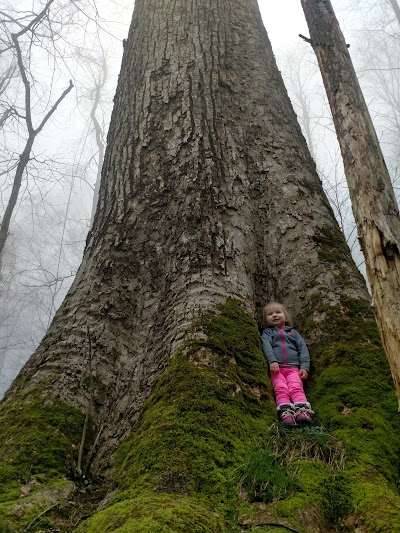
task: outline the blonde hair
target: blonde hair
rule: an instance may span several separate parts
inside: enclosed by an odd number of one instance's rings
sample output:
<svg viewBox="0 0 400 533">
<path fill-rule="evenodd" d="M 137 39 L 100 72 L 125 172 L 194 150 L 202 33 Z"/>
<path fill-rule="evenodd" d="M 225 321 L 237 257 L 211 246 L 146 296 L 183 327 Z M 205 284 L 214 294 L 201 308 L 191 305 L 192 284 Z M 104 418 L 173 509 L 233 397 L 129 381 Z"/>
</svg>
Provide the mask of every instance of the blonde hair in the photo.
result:
<svg viewBox="0 0 400 533">
<path fill-rule="evenodd" d="M 274 305 L 280 306 L 282 309 L 284 313 L 285 317 L 285 323 L 290 326 L 293 326 L 292 316 L 291 315 L 284 304 L 280 303 L 282 302 L 271 301 L 266 304 L 263 309 L 263 319 L 264 325 L 267 325 L 267 322 L 266 317 L 268 308 Z"/>
</svg>

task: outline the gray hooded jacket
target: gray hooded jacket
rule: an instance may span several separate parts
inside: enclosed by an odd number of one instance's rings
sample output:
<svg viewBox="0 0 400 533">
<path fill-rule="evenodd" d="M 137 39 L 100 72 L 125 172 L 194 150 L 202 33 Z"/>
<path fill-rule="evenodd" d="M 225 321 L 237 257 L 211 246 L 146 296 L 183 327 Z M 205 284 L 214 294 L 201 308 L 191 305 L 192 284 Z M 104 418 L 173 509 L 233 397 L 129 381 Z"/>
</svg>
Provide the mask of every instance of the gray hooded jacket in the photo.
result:
<svg viewBox="0 0 400 533">
<path fill-rule="evenodd" d="M 268 327 L 263 330 L 262 337 L 262 348 L 268 364 L 276 362 L 283 367 L 295 367 L 300 369 L 304 369 L 309 373 L 310 361 L 310 356 L 305 342 L 301 335 L 292 327 L 285 326 L 282 330 L 275 327 Z"/>
</svg>

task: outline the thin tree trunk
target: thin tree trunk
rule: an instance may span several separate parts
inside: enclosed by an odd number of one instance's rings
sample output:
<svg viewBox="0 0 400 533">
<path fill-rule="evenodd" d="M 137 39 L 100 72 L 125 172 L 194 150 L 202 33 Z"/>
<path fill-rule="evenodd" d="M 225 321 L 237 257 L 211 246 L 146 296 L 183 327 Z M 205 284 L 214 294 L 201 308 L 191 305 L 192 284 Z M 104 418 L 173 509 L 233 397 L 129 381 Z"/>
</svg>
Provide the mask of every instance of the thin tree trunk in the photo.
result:
<svg viewBox="0 0 400 533">
<path fill-rule="evenodd" d="M 95 88 L 92 92 L 93 99 L 93 103 L 90 114 L 94 128 L 96 144 L 98 149 L 96 181 L 93 195 L 92 208 L 90 222 L 90 228 L 92 225 L 97 206 L 99 193 L 102 167 L 104 158 L 105 146 L 103 141 L 104 137 L 104 132 L 97 119 L 96 112 L 100 101 L 101 93 L 107 78 L 107 64 L 103 53 L 102 68 L 100 72 L 100 79 L 95 81 Z"/>
<path fill-rule="evenodd" d="M 42 119 L 36 129 L 33 124 L 31 109 L 32 104 L 31 99 L 31 84 L 28 78 L 28 74 L 24 64 L 24 60 L 18 39 L 27 32 L 45 16 L 54 0 L 49 0 L 43 10 L 24 28 L 20 32 L 11 35 L 17 58 L 17 62 L 24 88 L 25 104 L 25 119 L 27 131 L 27 139 L 24 149 L 20 155 L 19 160 L 14 178 L 12 190 L 0 227 L 0 259 L 3 252 L 9 230 L 12 215 L 15 207 L 22 182 L 23 175 L 28 165 L 33 145 L 36 138 L 57 109 L 59 105 L 66 96 L 72 90 L 73 86 L 71 79 L 68 87 L 64 91 Z"/>
<path fill-rule="evenodd" d="M 23 152 L 21 153 L 14 178 L 13 185 L 10 197 L 8 201 L 7 206 L 2 219 L 0 229 L 0 258 L 2 254 L 7 239 L 12 215 L 16 205 L 22 181 L 23 175 L 27 166 L 35 137 L 31 136 L 28 140 Z"/>
<path fill-rule="evenodd" d="M 388 1 L 390 4 L 399 23 L 400 25 L 400 8 L 398 3 L 397 0 L 388 0 Z"/>
<path fill-rule="evenodd" d="M 383 344 L 388 358 L 400 405 L 400 220 L 398 208 L 390 178 L 369 113 L 358 82 L 344 38 L 329 0 L 301 0 L 310 32 L 311 43 L 316 53 L 329 101 L 343 158 L 345 171 L 362 250 L 364 254 L 367 273 L 372 293 L 372 304 L 380 331 Z"/>
</svg>

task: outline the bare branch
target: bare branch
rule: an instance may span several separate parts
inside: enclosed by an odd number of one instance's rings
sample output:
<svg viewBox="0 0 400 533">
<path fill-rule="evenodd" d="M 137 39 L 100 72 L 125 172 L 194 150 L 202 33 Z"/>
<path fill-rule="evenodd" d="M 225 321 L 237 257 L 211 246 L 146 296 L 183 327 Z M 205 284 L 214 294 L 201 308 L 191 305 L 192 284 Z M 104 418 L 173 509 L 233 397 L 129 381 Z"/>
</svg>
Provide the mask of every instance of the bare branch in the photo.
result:
<svg viewBox="0 0 400 533">
<path fill-rule="evenodd" d="M 35 131 L 36 135 L 42 130 L 44 126 L 56 110 L 59 105 L 66 95 L 71 91 L 74 86 L 72 82 L 72 80 L 70 80 L 69 85 L 64 91 L 44 118 L 37 129 Z"/>
<path fill-rule="evenodd" d="M 49 0 L 42 11 L 24 28 L 19 32 L 16 35 L 17 38 L 31 30 L 31 29 L 43 19 L 48 11 L 50 6 L 54 1 L 55 0 Z"/>
</svg>

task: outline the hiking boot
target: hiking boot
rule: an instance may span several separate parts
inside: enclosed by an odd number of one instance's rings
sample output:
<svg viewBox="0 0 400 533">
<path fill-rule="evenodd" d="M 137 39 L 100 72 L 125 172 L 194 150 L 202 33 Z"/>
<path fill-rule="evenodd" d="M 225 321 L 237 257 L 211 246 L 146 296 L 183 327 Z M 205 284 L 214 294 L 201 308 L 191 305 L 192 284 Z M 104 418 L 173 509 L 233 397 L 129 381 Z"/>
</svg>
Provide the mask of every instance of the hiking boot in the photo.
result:
<svg viewBox="0 0 400 533">
<path fill-rule="evenodd" d="M 301 425 L 310 425 L 312 422 L 312 415 L 315 413 L 311 409 L 311 405 L 307 402 L 301 403 L 303 402 L 296 402 L 294 405 L 294 414 L 296 422 Z"/>
<path fill-rule="evenodd" d="M 296 426 L 295 413 L 293 404 L 289 403 L 290 404 L 282 404 L 277 407 L 277 409 L 280 419 L 285 426 L 290 427 Z"/>
</svg>

